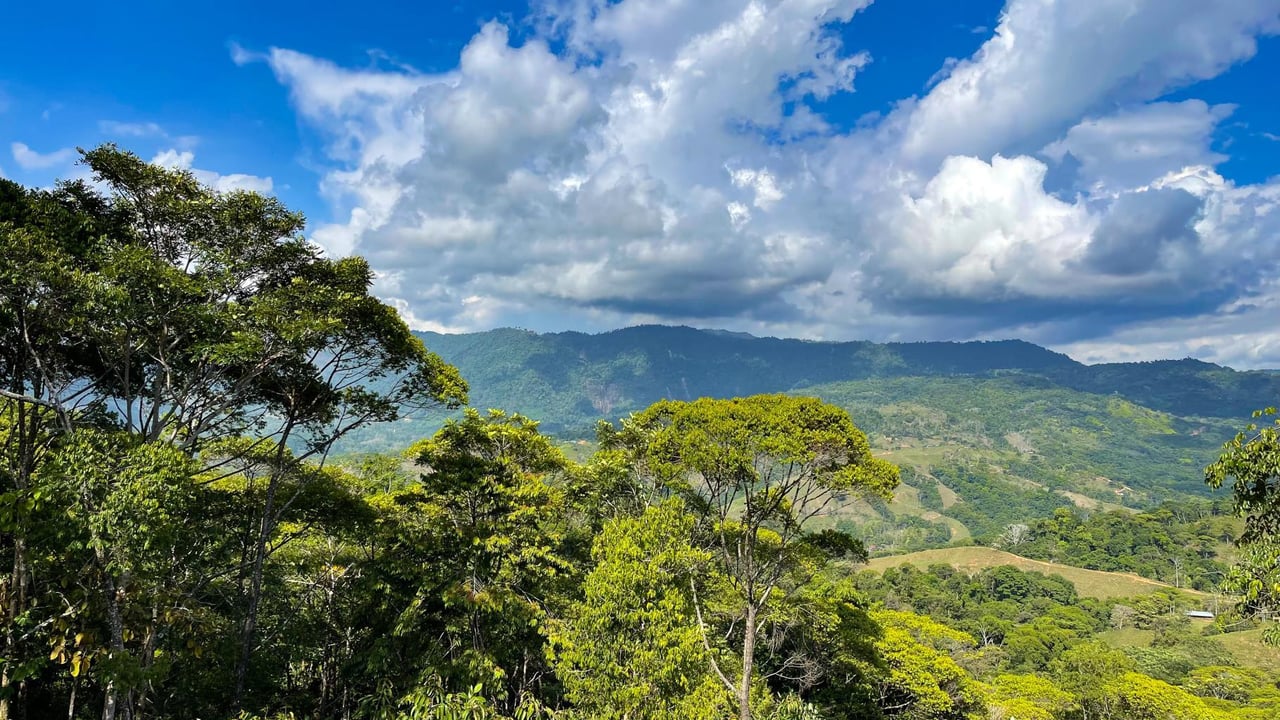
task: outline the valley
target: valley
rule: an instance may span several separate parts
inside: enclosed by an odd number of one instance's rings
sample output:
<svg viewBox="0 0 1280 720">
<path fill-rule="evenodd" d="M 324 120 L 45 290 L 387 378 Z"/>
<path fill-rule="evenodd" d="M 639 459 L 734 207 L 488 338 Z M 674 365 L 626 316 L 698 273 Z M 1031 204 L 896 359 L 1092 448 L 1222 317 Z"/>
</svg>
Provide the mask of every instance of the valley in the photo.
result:
<svg viewBox="0 0 1280 720">
<path fill-rule="evenodd" d="M 893 343 L 800 341 L 679 327 L 641 326 L 595 335 L 579 333 L 539 334 L 513 329 L 458 335 L 419 333 L 427 346 L 458 367 L 471 385 L 472 405 L 518 412 L 540 422 L 540 429 L 563 440 L 571 456 L 590 456 L 597 422 L 618 420 L 662 398 L 726 397 L 775 392 L 818 397 L 847 410 L 881 456 L 903 467 L 903 483 L 889 504 L 850 500 L 821 520 L 827 527 L 855 527 L 876 555 L 970 542 L 989 544 L 1009 525 L 1046 517 L 1061 508 L 1132 512 L 1172 500 L 1213 497 L 1204 485 L 1202 469 L 1245 422 L 1260 398 L 1280 396 L 1280 376 L 1264 372 L 1241 372 L 1192 360 L 1088 366 L 1052 351 L 1022 341 Z M 396 451 L 437 429 L 447 416 L 436 412 L 362 429 L 341 441 L 338 450 L 349 453 Z"/>
</svg>

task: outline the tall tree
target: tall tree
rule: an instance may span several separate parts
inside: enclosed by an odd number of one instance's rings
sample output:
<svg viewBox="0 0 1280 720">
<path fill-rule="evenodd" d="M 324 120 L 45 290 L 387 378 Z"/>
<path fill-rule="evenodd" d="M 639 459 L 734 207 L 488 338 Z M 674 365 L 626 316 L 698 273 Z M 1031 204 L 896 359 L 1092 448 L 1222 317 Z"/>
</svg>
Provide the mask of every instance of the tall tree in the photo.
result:
<svg viewBox="0 0 1280 720">
<path fill-rule="evenodd" d="M 758 637 L 766 627 L 787 617 L 783 608 L 832 555 L 860 554 L 862 546 L 850 538 L 832 531 L 811 532 L 811 522 L 828 511 L 839 495 L 889 497 L 898 480 L 898 468 L 872 456 L 866 438 L 843 410 L 813 398 L 765 395 L 730 400 L 702 399 L 690 402 L 662 401 L 626 421 L 616 441 L 630 445 L 636 466 L 653 475 L 655 482 L 684 497 L 691 512 L 699 516 L 698 540 L 716 556 L 733 593 L 733 608 L 724 621 L 738 658 L 738 668 L 724 668 L 710 655 L 713 671 L 736 699 L 740 720 L 750 720 Z M 708 621 L 705 603 L 694 601 L 700 625 Z M 787 673 L 793 669 L 792 661 L 775 662 L 772 672 Z"/>
<path fill-rule="evenodd" d="M 401 694 L 435 676 L 454 688 L 480 686 L 497 707 L 513 711 L 525 697 L 554 682 L 543 648 L 548 614 L 565 603 L 580 576 L 576 565 L 566 552 L 566 501 L 564 477 L 571 465 L 551 439 L 539 433 L 536 421 L 494 410 L 484 414 L 469 408 L 460 419 L 449 421 L 436 435 L 415 445 L 409 453 L 422 470 L 419 483 L 384 497 L 383 546 L 371 577 L 379 584 L 369 597 L 369 612 L 380 624 L 367 652 L 371 660 L 368 672 L 377 683 L 395 686 Z"/>
<path fill-rule="evenodd" d="M 328 259 L 300 234 L 305 220 L 273 199 L 249 192 L 219 192 L 201 185 L 190 173 L 151 165 L 110 145 L 84 152 L 84 161 L 104 191 L 69 184 L 0 227 L 0 239 L 20 262 L 0 276 L 0 307 L 6 350 L 0 381 L 4 397 L 16 403 L 19 425 L 42 412 L 56 419 L 59 432 L 72 433 L 86 408 L 97 408 L 127 433 L 176 448 L 202 460 L 202 470 L 261 473 L 264 486 L 241 582 L 243 612 L 230 704 L 240 707 L 256 638 L 264 568 L 282 509 L 292 501 L 280 491 L 304 460 L 323 459 L 335 441 L 367 422 L 395 420 L 406 409 L 464 403 L 467 387 L 454 369 L 426 350 L 391 308 L 369 294 L 373 273 L 362 258 Z M 21 606 L 24 568 L 18 539 L 5 598 L 6 615 Z M 18 493 L 29 466 L 13 481 Z"/>
<path fill-rule="evenodd" d="M 1244 548 L 1240 558 L 1223 585 L 1244 595 L 1244 610 L 1250 614 L 1268 616 L 1280 611 L 1280 417 L 1265 426 L 1253 423 L 1225 444 L 1220 458 L 1205 469 L 1205 480 L 1211 487 L 1218 488 L 1231 479 L 1237 512 L 1246 516 L 1245 530 L 1237 542 Z M 1270 624 L 1263 637 L 1269 644 L 1280 644 L 1280 625 Z M 1278 415 L 1275 407 L 1254 412 L 1254 418 L 1270 418 Z"/>
<path fill-rule="evenodd" d="M 600 720 L 675 720 L 685 718 L 721 718 L 730 707 L 731 696 L 709 670 L 709 652 L 695 619 L 694 598 L 721 583 L 710 564 L 711 554 L 693 547 L 689 542 L 695 518 L 685 513 L 678 499 L 649 508 L 640 517 L 620 517 L 607 522 L 592 546 L 593 569 L 584 579 L 583 598 L 570 606 L 552 639 L 557 672 L 573 706 Z"/>
<path fill-rule="evenodd" d="M 0 656 L 0 720 L 9 719 L 15 694 L 21 715 L 25 693 L 24 677 L 36 670 L 39 652 L 30 643 L 31 633 L 19 630 L 32 619 L 35 580 L 28 554 L 29 515 L 37 500 L 31 485 L 36 472 L 58 434 L 68 432 L 83 409 L 94 402 L 94 391 L 85 380 L 99 370 L 81 339 L 92 318 L 89 261 L 98 238 L 119 228 L 119 216 L 84 184 L 65 184 L 52 191 L 29 190 L 0 178 L 0 301 L 0 421 L 3 450 L 0 456 L 0 523 L 4 527 L 3 548 L 10 563 L 0 585 L 0 600 L 5 628 Z"/>
</svg>

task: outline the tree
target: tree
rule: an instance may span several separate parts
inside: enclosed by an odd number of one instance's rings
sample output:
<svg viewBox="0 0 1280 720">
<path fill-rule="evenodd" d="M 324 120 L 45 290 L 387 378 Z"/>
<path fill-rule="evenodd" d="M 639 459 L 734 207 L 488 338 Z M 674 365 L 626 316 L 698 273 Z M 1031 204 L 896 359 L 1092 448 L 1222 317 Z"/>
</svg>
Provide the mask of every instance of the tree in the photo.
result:
<svg viewBox="0 0 1280 720">
<path fill-rule="evenodd" d="M 830 568 L 805 584 L 785 606 L 778 608 L 780 617 L 773 620 L 765 640 L 765 651 L 757 663 L 773 694 L 801 699 L 814 708 L 819 718 L 855 718 L 865 716 L 875 704 L 877 679 L 889 669 L 880 656 L 879 644 L 884 638 L 882 629 L 872 618 L 869 602 L 842 568 Z"/>
<path fill-rule="evenodd" d="M 190 173 L 157 167 L 108 145 L 84 153 L 84 161 L 105 193 L 82 183 L 62 185 L 56 192 L 16 192 L 11 184 L 0 186 L 0 243 L 6 262 L 0 273 L 0 390 L 16 460 L 6 472 L 2 507 L 24 507 L 38 460 L 53 438 L 104 419 L 145 443 L 164 443 L 200 460 L 198 471 L 261 473 L 264 487 L 240 584 L 239 654 L 229 694 L 233 708 L 240 708 L 255 643 L 266 560 L 279 546 L 271 542 L 283 512 L 294 499 L 280 492 L 304 461 L 324 458 L 335 441 L 369 422 L 395 420 L 406 409 L 457 405 L 465 401 L 467 387 L 454 369 L 426 350 L 391 308 L 369 294 L 373 273 L 362 258 L 328 259 L 300 234 L 304 219 L 273 199 L 249 192 L 218 192 L 201 185 Z M 10 514 L 12 562 L 1 598 L 6 617 L 16 620 L 29 603 L 29 574 L 22 514 Z M 22 665 L 16 636 L 6 633 L 0 693 L 0 719 L 9 714 L 9 669 Z"/>
<path fill-rule="evenodd" d="M 1111 627 L 1117 630 L 1122 630 L 1128 626 L 1134 625 L 1138 614 L 1135 609 L 1127 605 L 1119 604 L 1112 607 L 1109 618 Z"/>
<path fill-rule="evenodd" d="M 1060 687 L 1075 696 L 1082 708 L 1086 719 L 1099 719 L 1108 718 L 1111 696 L 1106 686 L 1109 681 L 1131 672 L 1135 669 L 1135 662 L 1124 653 L 1098 641 L 1080 643 L 1068 649 L 1050 663 L 1050 673 Z"/>
<path fill-rule="evenodd" d="M 1107 681 L 1104 688 L 1109 715 L 1103 717 L 1124 718 L 1128 720 L 1229 720 L 1230 714 L 1207 706 L 1201 699 L 1177 687 L 1156 679 L 1137 673 L 1130 672 Z"/>
<path fill-rule="evenodd" d="M 593 570 L 584 578 L 583 599 L 572 604 L 551 640 L 558 675 L 565 686 L 566 697 L 577 708 L 600 720 L 675 720 L 683 718 L 718 718 L 730 705 L 730 696 L 709 670 L 710 650 L 695 620 L 694 597 L 723 582 L 711 570 L 711 554 L 688 544 L 695 518 L 685 513 L 681 502 L 674 500 L 647 509 L 640 517 L 621 517 L 607 523 L 592 547 Z"/>
<path fill-rule="evenodd" d="M 533 420 L 495 410 L 483 415 L 469 408 L 460 419 L 448 421 L 436 435 L 415 445 L 409 452 L 422 471 L 418 483 L 379 499 L 385 510 L 379 535 L 382 546 L 372 572 L 375 584 L 367 589 L 367 613 L 379 627 L 363 652 L 370 660 L 366 673 L 372 683 L 389 683 L 404 690 L 435 675 L 452 688 L 481 686 L 496 708 L 510 710 L 554 679 L 543 651 L 548 614 L 565 606 L 582 573 L 566 545 L 565 476 L 571 473 L 570 463 Z"/>
<path fill-rule="evenodd" d="M 866 438 L 844 411 L 813 398 L 763 395 L 732 400 L 702 399 L 691 402 L 662 401 L 624 422 L 618 441 L 630 445 L 633 461 L 659 484 L 682 497 L 701 521 L 695 529 L 701 543 L 716 556 L 735 600 L 724 624 L 735 646 L 739 667 L 726 671 L 712 655 L 712 670 L 737 699 L 740 720 L 750 720 L 758 636 L 799 588 L 823 566 L 831 554 L 857 554 L 862 550 L 857 542 L 834 531 L 808 532 L 811 521 L 827 512 L 837 493 L 888 498 L 899 480 L 897 467 L 872 457 Z M 706 623 L 704 602 L 694 601 L 700 623 Z"/>
<path fill-rule="evenodd" d="M 1199 667 L 1191 670 L 1184 685 L 1187 690 L 1199 696 L 1240 703 L 1248 702 L 1251 697 L 1266 684 L 1266 676 L 1261 671 L 1251 668 L 1218 665 Z"/>
<path fill-rule="evenodd" d="M 991 720 L 1054 720 L 1078 708 L 1072 695 L 1059 687 L 1050 680 L 1036 675 L 1022 675 L 1002 674 L 990 680 L 987 696 Z"/>
<path fill-rule="evenodd" d="M 872 619 L 883 629 L 883 637 L 875 644 L 889 671 L 879 679 L 877 703 L 885 716 L 905 720 L 965 720 L 977 717 L 983 706 L 981 690 L 957 663 L 953 655 L 972 648 L 975 643 L 970 636 L 925 617 L 905 612 L 883 610 L 872 612 Z"/>
<path fill-rule="evenodd" d="M 993 546 L 1001 549 L 1012 550 L 1026 543 L 1032 539 L 1032 533 L 1031 529 L 1028 525 L 1021 523 L 1015 523 L 1007 526 L 1004 531 L 1000 536 L 993 544 Z"/>
<path fill-rule="evenodd" d="M 1270 425 L 1260 426 L 1255 422 L 1225 444 L 1220 458 L 1205 469 L 1205 481 L 1216 489 L 1232 479 L 1236 510 L 1246 517 L 1245 531 L 1237 541 L 1246 551 L 1227 577 L 1223 587 L 1242 593 L 1244 612 L 1255 615 L 1267 615 L 1280 610 L 1280 477 L 1280 417 Z M 1280 644 L 1280 626 L 1271 625 L 1264 634 L 1264 639 L 1270 644 Z M 1278 414 L 1274 407 L 1253 413 L 1255 418 L 1272 417 Z"/>
</svg>

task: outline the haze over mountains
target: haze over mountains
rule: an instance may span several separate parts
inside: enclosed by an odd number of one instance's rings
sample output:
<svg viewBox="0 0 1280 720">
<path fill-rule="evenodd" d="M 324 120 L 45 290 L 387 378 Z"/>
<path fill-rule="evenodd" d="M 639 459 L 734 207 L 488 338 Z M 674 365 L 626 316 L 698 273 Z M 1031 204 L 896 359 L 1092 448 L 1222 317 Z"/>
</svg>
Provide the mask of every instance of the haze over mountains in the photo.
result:
<svg viewBox="0 0 1280 720">
<path fill-rule="evenodd" d="M 1093 394 L 1115 395 L 1148 408 L 1180 416 L 1242 417 L 1280 395 L 1280 379 L 1265 371 L 1242 372 L 1193 359 L 1086 365 L 1060 353 L 1020 340 L 912 343 L 828 342 L 756 337 L 747 334 L 669 326 L 640 326 L 595 335 L 576 332 L 541 334 L 511 328 L 468 334 L 418 333 L 428 347 L 459 368 L 472 387 L 472 403 L 479 407 L 501 407 L 540 419 L 545 430 L 562 434 L 588 433 L 596 418 L 617 418 L 664 398 L 726 397 L 768 392 L 789 392 L 837 382 L 906 377 L 959 377 L 988 378 L 1010 373 L 1038 376 L 1060 387 Z"/>
<path fill-rule="evenodd" d="M 597 420 L 616 420 L 664 398 L 729 397 L 778 392 L 818 396 L 847 409 L 878 451 L 904 467 L 904 484 L 892 508 L 845 507 L 863 526 L 877 518 L 900 530 L 905 516 L 949 527 L 926 527 L 953 539 L 993 533 L 1007 523 L 1050 514 L 1056 506 L 1149 507 L 1171 497 L 1206 494 L 1202 472 L 1227 440 L 1247 423 L 1251 411 L 1280 399 L 1280 376 L 1262 371 L 1241 372 L 1193 359 L 1086 365 L 1060 353 L 1023 341 L 884 343 L 803 341 L 683 327 L 639 326 L 595 335 L 573 332 L 542 334 L 510 328 L 471 334 L 420 333 L 427 346 L 458 367 L 471 386 L 471 405 L 520 413 L 540 421 L 543 430 L 570 442 L 592 438 Z M 372 428 L 346 442 L 344 450 L 394 450 L 433 433 L 445 416 L 433 415 Z M 928 502 L 939 482 L 947 507 Z"/>
</svg>

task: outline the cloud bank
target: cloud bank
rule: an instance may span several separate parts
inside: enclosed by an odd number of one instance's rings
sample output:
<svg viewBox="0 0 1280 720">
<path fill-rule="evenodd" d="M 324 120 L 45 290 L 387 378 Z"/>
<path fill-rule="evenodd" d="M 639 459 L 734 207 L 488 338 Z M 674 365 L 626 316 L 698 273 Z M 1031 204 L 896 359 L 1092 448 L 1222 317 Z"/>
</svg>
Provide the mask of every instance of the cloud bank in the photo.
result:
<svg viewBox="0 0 1280 720">
<path fill-rule="evenodd" d="M 354 69 L 281 47 L 257 54 L 233 47 L 237 64 L 269 64 L 303 122 L 322 133 L 330 166 L 321 183 L 337 218 L 312 234 L 331 254 L 361 253 L 380 271 L 378 290 L 419 328 L 465 330 L 513 324 L 545 329 L 604 328 L 652 320 L 813 337 L 899 339 L 1024 336 L 1094 360 L 1193 354 L 1240 365 L 1280 365 L 1280 329 L 1265 321 L 1280 303 L 1280 181 L 1241 186 L 1219 173 L 1226 157 L 1211 141 L 1234 107 L 1163 98 L 1253 57 L 1259 37 L 1280 32 L 1280 0 L 1009 0 L 991 36 L 972 57 L 948 64 L 924 95 L 904 98 L 888 113 L 848 128 L 813 109 L 832 97 L 856 91 L 859 74 L 875 71 L 874 58 L 841 40 L 870 0 L 559 0 L 538 4 L 521 39 L 497 21 L 482 27 L 447 73 Z"/>
</svg>

